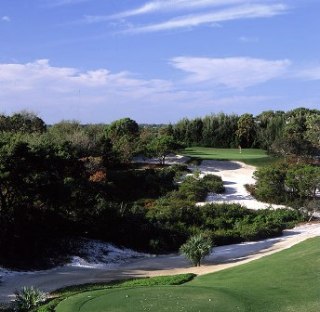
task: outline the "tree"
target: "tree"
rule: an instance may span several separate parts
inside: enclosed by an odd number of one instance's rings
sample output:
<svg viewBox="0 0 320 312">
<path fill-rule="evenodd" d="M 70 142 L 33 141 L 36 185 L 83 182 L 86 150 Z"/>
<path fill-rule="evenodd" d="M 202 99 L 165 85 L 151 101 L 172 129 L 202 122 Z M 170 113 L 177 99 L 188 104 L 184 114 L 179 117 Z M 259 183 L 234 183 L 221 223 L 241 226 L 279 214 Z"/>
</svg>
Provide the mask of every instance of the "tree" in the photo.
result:
<svg viewBox="0 0 320 312">
<path fill-rule="evenodd" d="M 306 139 L 308 139 L 315 148 L 315 149 L 319 151 L 320 149 L 320 114 L 316 115 L 311 115 L 307 116 L 306 123 L 307 129 L 305 135 L 306 133 Z"/>
<path fill-rule="evenodd" d="M 259 168 L 255 173 L 254 171 L 254 177 L 257 181 L 255 187 L 255 194 L 258 199 L 265 201 L 273 201 L 285 196 L 286 193 L 284 180 L 285 182 L 286 175 L 288 168 L 288 164 L 284 163 L 277 163 L 272 165 L 264 167 Z"/>
<path fill-rule="evenodd" d="M 153 139 L 148 146 L 149 156 L 154 156 L 158 158 L 161 165 L 164 165 L 166 157 L 171 153 L 175 152 L 179 147 L 179 145 L 174 139 L 172 136 L 164 135 L 159 135 Z"/>
<path fill-rule="evenodd" d="M 125 136 L 132 137 L 137 137 L 139 133 L 139 127 L 137 123 L 133 120 L 129 118 L 122 118 L 124 119 L 120 119 L 113 122 L 108 126 L 107 125 L 106 131 L 107 137 L 108 137 L 112 140 L 121 137 Z"/>
<path fill-rule="evenodd" d="M 189 260 L 196 266 L 200 266 L 201 265 L 201 261 L 203 260 L 205 256 L 209 255 L 212 249 L 212 243 L 210 239 L 203 234 L 199 234 L 193 236 L 189 238 L 187 242 L 180 247 L 180 252 Z"/>
<path fill-rule="evenodd" d="M 311 198 L 315 199 L 317 190 L 320 188 L 320 167 L 313 166 L 309 165 L 297 165 L 287 171 L 285 182 L 286 186 L 290 188 L 293 194 L 302 198 Z"/>
<path fill-rule="evenodd" d="M 139 127 L 137 123 L 133 120 L 129 118 L 124 118 L 115 121 L 110 124 L 105 130 L 106 136 L 111 142 L 114 151 L 122 162 L 127 163 L 131 160 L 136 151 L 139 135 Z"/>
<path fill-rule="evenodd" d="M 46 126 L 43 120 L 33 113 L 25 111 L 21 111 L 23 112 L 16 113 L 11 116 L 0 115 L 0 132 L 29 133 L 44 133 L 46 130 Z"/>
<path fill-rule="evenodd" d="M 285 116 L 283 111 L 265 111 L 256 117 L 257 130 L 256 137 L 257 142 L 261 148 L 265 149 L 269 151 L 272 145 L 275 141 L 280 139 L 283 134 L 283 130 L 285 123 Z"/>
<path fill-rule="evenodd" d="M 254 119 L 252 114 L 244 114 L 243 116 L 242 114 L 238 121 L 238 128 L 236 132 L 236 134 L 239 144 L 239 146 L 244 147 L 250 147 L 253 145 L 255 136 L 255 126 Z"/>
</svg>

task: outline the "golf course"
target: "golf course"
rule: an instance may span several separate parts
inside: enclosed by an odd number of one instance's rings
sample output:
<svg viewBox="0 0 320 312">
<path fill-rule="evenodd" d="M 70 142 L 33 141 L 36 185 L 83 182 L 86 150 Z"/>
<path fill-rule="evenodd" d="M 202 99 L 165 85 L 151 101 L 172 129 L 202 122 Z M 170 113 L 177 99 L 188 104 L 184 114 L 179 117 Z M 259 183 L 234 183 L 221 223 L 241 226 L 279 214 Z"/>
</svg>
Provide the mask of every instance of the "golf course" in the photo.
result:
<svg viewBox="0 0 320 312">
<path fill-rule="evenodd" d="M 56 312 L 64 312 L 79 311 L 83 312 L 132 311 L 199 311 L 203 312 L 210 311 L 220 312 L 249 311 L 255 312 L 269 311 L 314 312 L 319 311 L 320 301 L 320 238 L 313 238 L 280 252 L 253 262 L 215 273 L 200 276 L 182 285 L 174 286 L 170 285 L 174 279 L 174 276 L 167 280 L 163 278 L 164 284 L 152 286 L 152 279 L 137 280 L 136 286 L 127 284 L 112 286 L 106 289 L 81 292 L 75 295 L 69 292 L 67 297 L 62 291 L 59 295 L 64 299 L 57 305 Z M 150 286 L 144 287 L 143 283 Z M 175 276 L 178 281 L 179 276 Z"/>
</svg>

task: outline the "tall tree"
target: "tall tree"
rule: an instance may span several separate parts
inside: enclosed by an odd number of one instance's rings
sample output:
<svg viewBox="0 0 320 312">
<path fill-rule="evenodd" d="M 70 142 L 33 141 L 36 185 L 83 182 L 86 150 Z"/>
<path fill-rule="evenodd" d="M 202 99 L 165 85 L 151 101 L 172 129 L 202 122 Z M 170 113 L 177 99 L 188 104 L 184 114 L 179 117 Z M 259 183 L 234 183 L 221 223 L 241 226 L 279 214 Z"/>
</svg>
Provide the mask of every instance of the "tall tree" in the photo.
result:
<svg viewBox="0 0 320 312">
<path fill-rule="evenodd" d="M 242 147 L 250 147 L 253 145 L 256 131 L 255 130 L 255 125 L 254 118 L 252 114 L 245 114 L 241 115 L 238 121 L 238 128 L 236 132 L 239 144 Z"/>
</svg>

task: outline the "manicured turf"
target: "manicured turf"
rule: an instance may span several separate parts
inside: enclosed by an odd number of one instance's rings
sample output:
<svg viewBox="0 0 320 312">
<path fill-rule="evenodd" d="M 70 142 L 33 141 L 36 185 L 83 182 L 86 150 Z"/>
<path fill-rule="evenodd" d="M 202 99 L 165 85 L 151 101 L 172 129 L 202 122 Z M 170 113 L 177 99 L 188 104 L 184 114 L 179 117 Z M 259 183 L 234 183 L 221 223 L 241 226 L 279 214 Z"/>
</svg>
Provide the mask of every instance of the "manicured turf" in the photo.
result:
<svg viewBox="0 0 320 312">
<path fill-rule="evenodd" d="M 69 312 L 73 311 L 90 312 L 114 312 L 161 311 L 218 312 L 232 312 L 236 311 L 257 312 L 320 312 L 320 238 L 315 238 L 273 255 L 238 267 L 199 277 L 181 286 L 167 286 L 133 287 L 94 291 L 77 294 L 61 302 L 57 307 L 56 312 Z"/>
<path fill-rule="evenodd" d="M 241 161 L 247 164 L 255 166 L 262 166 L 270 164 L 276 161 L 276 159 L 267 155 L 265 151 L 258 149 L 242 149 L 241 155 L 238 149 L 220 149 L 216 148 L 194 147 L 191 148 L 187 148 L 181 152 L 183 155 L 198 159 L 203 159 L 226 160 L 230 160 Z"/>
</svg>

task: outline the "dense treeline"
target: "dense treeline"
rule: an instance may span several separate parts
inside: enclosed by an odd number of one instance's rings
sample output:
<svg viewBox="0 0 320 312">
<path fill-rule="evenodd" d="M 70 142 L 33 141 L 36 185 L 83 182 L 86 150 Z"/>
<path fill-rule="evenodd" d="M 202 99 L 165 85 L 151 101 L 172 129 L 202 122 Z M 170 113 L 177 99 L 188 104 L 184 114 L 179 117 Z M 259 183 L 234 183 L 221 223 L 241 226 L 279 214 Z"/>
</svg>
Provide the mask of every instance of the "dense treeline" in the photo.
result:
<svg viewBox="0 0 320 312">
<path fill-rule="evenodd" d="M 267 112 L 256 117 L 246 114 L 241 116 L 220 114 L 190 121 L 185 119 L 175 125 L 142 127 L 129 118 L 120 119 L 108 125 L 82 125 L 75 121 L 65 121 L 52 125 L 46 125 L 38 116 L 25 112 L 0 117 L 0 251 L 0 264 L 17 268 L 42 267 L 64 261 L 77 247 L 77 237 L 100 239 L 140 250 L 152 252 L 164 252 L 177 250 L 190 235 L 205 231 L 219 244 L 273 236 L 280 233 L 290 222 L 300 219 L 299 213 L 285 210 L 280 211 L 251 212 L 237 205 L 209 206 L 198 207 L 196 201 L 203 201 L 208 192 L 220 193 L 224 191 L 221 179 L 215 176 L 183 178 L 187 171 L 186 166 L 164 166 L 167 155 L 188 144 L 223 147 L 234 146 L 260 146 L 272 150 L 274 145 L 288 152 L 287 141 L 282 141 L 286 136 L 291 139 L 289 146 L 294 151 L 316 150 L 319 146 L 319 118 L 319 112 L 300 109 L 289 113 Z M 132 158 L 137 155 L 158 158 L 159 164 L 150 165 L 131 163 Z"/>
<path fill-rule="evenodd" d="M 175 139 L 183 143 L 188 146 L 197 146 L 226 148 L 235 147 L 255 147 L 264 149 L 272 153 L 284 156 L 293 155 L 303 155 L 308 156 L 318 154 L 320 147 L 320 111 L 303 108 L 299 108 L 288 112 L 278 111 L 267 111 L 255 116 L 250 114 L 236 115 L 227 115 L 223 113 L 190 120 L 185 118 L 180 121 L 171 127 L 171 131 Z"/>
</svg>

